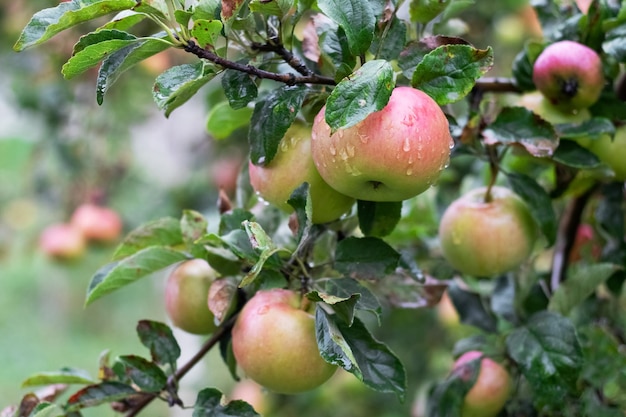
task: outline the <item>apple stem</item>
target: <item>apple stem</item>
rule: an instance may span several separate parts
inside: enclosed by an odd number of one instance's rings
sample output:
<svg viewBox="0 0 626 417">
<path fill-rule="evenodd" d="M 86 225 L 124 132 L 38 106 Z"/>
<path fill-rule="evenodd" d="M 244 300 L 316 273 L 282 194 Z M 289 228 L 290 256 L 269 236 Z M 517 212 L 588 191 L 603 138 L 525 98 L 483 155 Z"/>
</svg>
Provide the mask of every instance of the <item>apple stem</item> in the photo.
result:
<svg viewBox="0 0 626 417">
<path fill-rule="evenodd" d="M 497 150 L 495 146 L 487 146 L 487 153 L 489 158 L 489 162 L 491 178 L 486 191 L 484 201 L 486 203 L 492 202 L 493 198 L 491 191 L 495 184 L 499 172 L 499 168 Z"/>
</svg>

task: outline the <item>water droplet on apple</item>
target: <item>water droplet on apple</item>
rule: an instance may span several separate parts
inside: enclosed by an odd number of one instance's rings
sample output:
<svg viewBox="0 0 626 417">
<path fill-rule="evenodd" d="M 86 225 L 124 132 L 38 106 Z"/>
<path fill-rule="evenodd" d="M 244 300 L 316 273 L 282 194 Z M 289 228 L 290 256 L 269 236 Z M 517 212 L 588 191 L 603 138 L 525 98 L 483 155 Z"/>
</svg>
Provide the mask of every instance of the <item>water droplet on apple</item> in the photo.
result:
<svg viewBox="0 0 626 417">
<path fill-rule="evenodd" d="M 339 155 L 341 159 L 341 160 L 346 161 L 349 157 L 347 152 L 345 148 L 340 150 Z"/>
<path fill-rule="evenodd" d="M 329 149 L 331 155 L 336 155 L 337 151 L 334 145 L 331 145 Z"/>
<path fill-rule="evenodd" d="M 413 169 L 414 168 L 410 167 L 406 170 L 406 175 L 409 176 L 411 176 L 413 173 Z"/>
<path fill-rule="evenodd" d="M 358 133 L 360 140 L 363 144 L 367 144 L 368 140 L 369 140 L 369 136 L 365 134 Z"/>
<path fill-rule="evenodd" d="M 409 157 L 408 164 L 410 165 L 414 163 L 414 156 L 415 156 L 414 154 L 410 154 Z"/>
<path fill-rule="evenodd" d="M 452 138 L 451 137 L 449 144 L 449 149 L 453 149 L 455 145 L 454 139 Z"/>
<path fill-rule="evenodd" d="M 262 306 L 261 306 L 257 309 L 257 313 L 258 315 L 262 315 L 267 314 L 269 310 L 269 306 L 265 305 Z"/>
<path fill-rule="evenodd" d="M 403 147 L 403 151 L 408 152 L 411 150 L 411 146 L 409 137 L 406 137 L 404 141 Z"/>
<path fill-rule="evenodd" d="M 346 146 L 347 152 L 350 157 L 354 157 L 355 153 L 355 147 L 352 145 L 350 144 Z"/>
</svg>

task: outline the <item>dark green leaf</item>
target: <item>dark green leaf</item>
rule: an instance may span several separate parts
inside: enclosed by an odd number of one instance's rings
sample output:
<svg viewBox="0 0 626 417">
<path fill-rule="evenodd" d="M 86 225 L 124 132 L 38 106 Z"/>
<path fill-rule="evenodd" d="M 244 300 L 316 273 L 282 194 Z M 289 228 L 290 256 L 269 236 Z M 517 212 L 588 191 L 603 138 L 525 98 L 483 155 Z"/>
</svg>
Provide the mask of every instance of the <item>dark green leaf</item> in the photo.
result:
<svg viewBox="0 0 626 417">
<path fill-rule="evenodd" d="M 187 245 L 192 246 L 199 239 L 206 234 L 208 226 L 208 222 L 201 213 L 193 210 L 184 210 L 180 223 L 180 229 L 182 233 L 183 240 Z"/>
<path fill-rule="evenodd" d="M 521 174 L 513 173 L 508 173 L 507 178 L 514 192 L 520 196 L 527 204 L 533 217 L 548 241 L 548 245 L 552 245 L 556 239 L 557 221 L 550 197 L 547 193 L 536 181 L 529 177 Z"/>
<path fill-rule="evenodd" d="M 373 202 L 360 200 L 357 202 L 359 226 L 363 233 L 367 236 L 383 237 L 389 235 L 395 228 L 401 217 L 402 202 Z"/>
<path fill-rule="evenodd" d="M 542 311 L 532 316 L 526 325 L 516 329 L 507 337 L 506 342 L 509 356 L 517 363 L 533 390 L 539 404 L 559 405 L 565 395 L 575 392 L 577 382 L 582 366 L 582 351 L 573 324 L 567 319 L 552 312 Z"/>
<path fill-rule="evenodd" d="M 316 302 L 323 302 L 331 306 L 337 317 L 349 326 L 352 325 L 355 312 L 355 307 L 360 297 L 360 294 L 352 294 L 346 297 L 342 297 L 318 291 L 311 291 L 306 295 L 309 300 Z"/>
<path fill-rule="evenodd" d="M 167 382 L 167 377 L 163 371 L 155 364 L 139 356 L 133 355 L 125 355 L 120 357 L 116 360 L 124 366 L 125 374 L 141 391 L 157 393 L 164 389 Z"/>
<path fill-rule="evenodd" d="M 495 121 L 486 128 L 483 132 L 485 143 L 490 145 L 499 144 L 509 144 L 516 143 L 521 145 L 532 155 L 538 157 L 544 157 L 551 156 L 559 144 L 558 138 L 554 129 L 551 124 L 542 119 L 531 111 L 522 107 L 505 107 L 498 115 Z"/>
<path fill-rule="evenodd" d="M 68 416 L 61 407 L 55 404 L 48 402 L 41 402 L 35 407 L 29 417 L 57 417 L 64 416 L 62 417 Z"/>
<path fill-rule="evenodd" d="M 192 416 L 193 417 L 254 417 L 259 416 L 251 405 L 241 400 L 237 400 L 224 403 L 222 393 L 218 390 L 214 388 L 205 388 L 198 393 Z"/>
<path fill-rule="evenodd" d="M 429 417 L 452 417 L 461 416 L 464 398 L 473 386 L 478 376 L 480 368 L 480 359 L 474 359 L 458 367 L 442 382 L 433 387 L 428 396 L 427 405 L 427 411 L 426 415 Z"/>
<path fill-rule="evenodd" d="M 72 55 L 76 55 L 88 47 L 103 42 L 113 40 L 137 40 L 137 37 L 124 31 L 108 29 L 108 30 L 101 29 L 97 31 L 89 33 L 80 37 L 79 41 L 74 46 Z"/>
<path fill-rule="evenodd" d="M 496 319 L 491 312 L 487 311 L 480 295 L 472 292 L 466 291 L 460 288 L 458 284 L 452 282 L 448 288 L 448 293 L 451 300 L 460 317 L 461 322 L 470 325 L 474 326 L 489 332 L 495 332 L 497 325 Z"/>
<path fill-rule="evenodd" d="M 294 208 L 297 221 L 297 226 L 296 241 L 301 242 L 304 235 L 310 230 L 311 224 L 309 220 L 312 215 L 312 206 L 311 199 L 309 196 L 309 184 L 305 182 L 293 191 L 287 203 Z"/>
<path fill-rule="evenodd" d="M 98 270 L 92 278 L 87 291 L 86 305 L 107 294 L 147 276 L 168 266 L 187 259 L 187 254 L 165 247 L 157 246 L 153 246 L 141 250 L 130 256 L 121 260 L 106 265 Z"/>
<path fill-rule="evenodd" d="M 42 43 L 64 30 L 84 22 L 115 12 L 130 9 L 136 5 L 136 0 L 72 0 L 67 2 L 62 2 L 52 8 L 43 9 L 35 14 L 24 29 L 14 46 L 14 50 L 21 51 L 25 49 Z"/>
<path fill-rule="evenodd" d="M 198 45 L 203 48 L 214 47 L 216 42 L 222 31 L 223 25 L 221 21 L 217 20 L 204 20 L 200 19 L 194 21 L 194 25 L 191 31 L 191 35 L 196 38 Z"/>
<path fill-rule="evenodd" d="M 566 315 L 574 308 L 594 293 L 598 286 L 603 283 L 617 271 L 623 268 L 618 265 L 607 263 L 589 264 L 577 264 L 571 265 L 567 272 L 567 278 L 554 293 L 549 304 L 549 309 L 561 314 Z"/>
<path fill-rule="evenodd" d="M 131 386 L 117 382 L 109 381 L 98 384 L 89 386 L 77 392 L 68 399 L 66 411 L 76 411 L 82 408 L 90 407 L 122 400 L 132 396 L 137 393 Z"/>
<path fill-rule="evenodd" d="M 207 131 L 214 139 L 221 140 L 226 139 L 231 136 L 232 133 L 241 128 L 248 126 L 253 112 L 252 108 L 244 107 L 236 110 L 231 107 L 228 102 L 221 102 L 211 107 L 207 118 L 206 127 Z"/>
<path fill-rule="evenodd" d="M 70 79 L 97 65 L 108 56 L 122 49 L 135 44 L 139 42 L 138 38 L 125 32 L 109 30 L 111 31 L 102 31 L 87 35 L 76 45 L 74 55 L 62 66 L 62 73 L 66 79 Z"/>
<path fill-rule="evenodd" d="M 132 255 L 143 249 L 153 246 L 176 246 L 184 243 L 180 225 L 180 220 L 173 218 L 167 217 L 149 222 L 139 227 L 128 234 L 116 250 L 113 256 L 113 260 L 119 260 Z"/>
<path fill-rule="evenodd" d="M 88 372 L 81 369 L 69 368 L 63 368 L 58 371 L 48 372 L 40 372 L 32 375 L 22 382 L 22 387 L 57 384 L 93 384 L 98 382 L 90 376 Z"/>
<path fill-rule="evenodd" d="M 381 239 L 373 237 L 355 238 L 357 237 L 350 237 L 338 242 L 335 254 L 335 266 L 337 270 L 352 278 L 361 279 L 381 279 L 386 275 L 394 271 L 398 265 L 401 255 Z"/>
<path fill-rule="evenodd" d="M 602 43 L 602 47 L 603 51 L 613 58 L 618 62 L 626 62 L 626 25 L 622 24 L 614 29 L 609 31 L 606 35 L 604 42 Z"/>
<path fill-rule="evenodd" d="M 176 360 L 180 357 L 181 351 L 179 345 L 174 337 L 171 329 L 166 325 L 162 323 L 148 320 L 140 320 L 137 326 L 137 333 L 142 344 L 149 349 L 153 361 L 158 364 L 165 365 L 169 365 L 173 372 L 176 368 Z"/>
<path fill-rule="evenodd" d="M 466 96 L 473 88 L 476 80 L 486 73 L 493 66 L 493 52 L 490 47 L 484 50 L 477 49 L 468 45 L 443 45 L 425 55 L 416 68 L 411 81 L 411 85 L 427 93 L 440 105 L 456 102 Z"/>
<path fill-rule="evenodd" d="M 352 0 L 318 0 L 318 6 L 326 16 L 330 17 L 334 21 L 345 31 L 350 49 L 353 55 L 357 56 L 366 52 L 372 42 L 376 20 L 372 7 L 369 1 Z"/>
<path fill-rule="evenodd" d="M 279 143 L 295 119 L 302 106 L 307 90 L 303 85 L 294 87 L 284 86 L 274 90 L 256 103 L 250 123 L 248 137 L 250 144 L 250 159 L 255 164 L 268 164 L 274 157 L 278 150 Z"/>
<path fill-rule="evenodd" d="M 503 275 L 498 278 L 491 298 L 491 310 L 497 315 L 512 323 L 517 323 L 517 318 L 515 298 L 516 292 L 516 284 L 514 278 L 510 273 L 506 275 Z"/>
<path fill-rule="evenodd" d="M 360 122 L 370 114 L 383 108 L 388 102 L 395 85 L 393 69 L 387 60 L 374 60 L 366 63 L 351 76 L 338 84 L 329 97 L 326 104 L 325 117 L 326 121 L 333 130 L 350 127 Z"/>
<path fill-rule="evenodd" d="M 392 60 L 396 59 L 406 44 L 407 34 L 407 27 L 403 21 L 394 16 L 394 17 L 381 28 L 375 37 L 370 48 L 370 52 L 374 54 L 376 59 Z"/>
<path fill-rule="evenodd" d="M 377 298 L 371 291 L 356 280 L 349 278 L 337 278 L 327 280 L 324 287 L 325 292 L 334 296 L 347 298 L 355 294 L 360 295 L 356 303 L 355 308 L 359 310 L 368 311 L 372 312 L 377 318 L 379 322 L 382 317 L 382 308 Z"/>
<path fill-rule="evenodd" d="M 579 328 L 579 334 L 584 357 L 585 359 L 581 377 L 595 389 L 602 389 L 615 375 L 615 370 L 620 369 L 626 369 L 626 354 L 623 350 L 620 342 L 616 336 L 611 333 L 611 329 L 600 323 L 595 323 Z"/>
<path fill-rule="evenodd" d="M 240 71 L 232 70 L 226 70 L 223 74 L 221 81 L 222 87 L 230 105 L 233 110 L 245 108 L 250 102 L 256 99 L 258 93 L 258 89 L 256 83 L 252 79 L 249 74 Z M 251 119 L 248 115 L 247 120 Z"/>
<path fill-rule="evenodd" d="M 271 1 L 261 0 L 251 0 L 249 4 L 250 10 L 256 13 L 259 13 L 266 16 L 276 16 L 281 19 L 287 15 L 290 11 L 294 5 L 294 0 L 275 0 Z"/>
<path fill-rule="evenodd" d="M 225 214 L 220 218 L 219 234 L 224 235 L 232 231 L 242 229 L 242 225 L 244 221 L 250 221 L 254 218 L 253 214 L 245 210 L 237 208 Z"/>
<path fill-rule="evenodd" d="M 361 321 L 356 316 L 351 327 L 335 316 L 327 313 L 319 305 L 316 310 L 316 330 L 318 346 L 322 356 L 327 362 L 340 366 L 354 375 L 368 386 L 377 391 L 395 393 L 402 402 L 406 392 L 406 377 L 404 368 L 398 358 L 383 344 L 375 339 Z"/>
<path fill-rule="evenodd" d="M 158 34 L 146 39 L 141 39 L 137 42 L 120 49 L 107 56 L 103 61 L 99 69 L 96 84 L 96 92 L 98 104 L 102 104 L 106 93 L 111 86 L 115 83 L 121 74 L 138 63 L 146 59 L 171 47 L 170 43 L 163 40 L 164 34 Z"/>
<path fill-rule="evenodd" d="M 138 13 L 131 11 L 124 11 L 119 15 L 99 28 L 99 30 L 116 30 L 127 31 L 133 27 L 147 18 L 147 15 L 142 13 Z"/>
<path fill-rule="evenodd" d="M 398 65 L 407 79 L 411 80 L 414 72 L 418 64 L 421 62 L 425 55 L 437 48 L 444 45 L 469 45 L 469 43 L 462 38 L 438 35 L 426 37 L 418 41 L 410 41 L 397 57 Z"/>
<path fill-rule="evenodd" d="M 597 138 L 603 135 L 608 135 L 613 136 L 615 133 L 615 127 L 609 119 L 600 117 L 595 117 L 588 120 L 578 123 L 557 124 L 554 126 L 559 137 L 574 139 L 579 138 Z"/>
<path fill-rule="evenodd" d="M 316 31 L 319 38 L 319 44 L 322 57 L 329 65 L 334 72 L 334 78 L 338 81 L 352 73 L 356 63 L 356 57 L 350 51 L 347 38 L 344 30 L 337 26 L 334 22 L 324 19 L 314 20 L 316 27 Z"/>
<path fill-rule="evenodd" d="M 536 88 L 532 79 L 533 69 L 533 65 L 525 48 L 517 54 L 513 62 L 512 72 L 516 85 L 523 91 L 534 91 Z"/>
<path fill-rule="evenodd" d="M 244 277 L 239 285 L 240 287 L 244 287 L 252 283 L 263 271 L 265 265 L 272 256 L 278 252 L 283 251 L 289 251 L 286 249 L 277 247 L 271 239 L 257 222 L 244 221 L 243 224 L 244 229 L 247 235 L 251 246 L 259 255 L 258 259 L 248 273 Z"/>
<path fill-rule="evenodd" d="M 184 64 L 170 68 L 158 76 L 153 87 L 153 97 L 158 106 L 165 111 L 166 118 L 174 110 L 186 102 L 194 95 L 206 84 L 215 77 L 217 71 L 215 66 L 203 60 L 193 64 Z"/>
<path fill-rule="evenodd" d="M 425 24 L 431 21 L 441 13 L 448 7 L 450 0 L 415 0 L 411 1 L 409 10 L 411 21 Z"/>
<path fill-rule="evenodd" d="M 574 141 L 570 140 L 561 140 L 558 147 L 552 157 L 555 161 L 568 166 L 581 169 L 593 168 L 601 165 L 600 159 L 594 154 Z"/>
</svg>

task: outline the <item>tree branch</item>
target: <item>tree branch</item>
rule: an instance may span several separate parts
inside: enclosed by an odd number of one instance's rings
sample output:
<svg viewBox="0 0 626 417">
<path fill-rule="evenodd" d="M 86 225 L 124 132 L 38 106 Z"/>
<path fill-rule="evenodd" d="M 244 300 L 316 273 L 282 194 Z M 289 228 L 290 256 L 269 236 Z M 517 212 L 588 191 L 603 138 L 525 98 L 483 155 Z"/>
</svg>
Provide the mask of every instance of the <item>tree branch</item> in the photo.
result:
<svg viewBox="0 0 626 417">
<path fill-rule="evenodd" d="M 234 324 L 236 318 L 236 314 L 228 320 L 225 324 L 217 329 L 213 334 L 204 344 L 201 348 L 192 358 L 176 371 L 176 373 L 168 378 L 168 386 L 174 384 L 185 376 L 221 339 L 230 329 Z M 155 395 L 145 395 L 124 417 L 134 417 L 156 398 L 159 398 Z"/>
<path fill-rule="evenodd" d="M 488 92 L 507 93 L 521 93 L 522 91 L 515 83 L 512 78 L 490 77 L 485 77 L 480 79 L 475 83 L 474 90 L 478 90 L 482 93 Z"/>
<path fill-rule="evenodd" d="M 194 41 L 189 41 L 184 50 L 193 54 L 200 58 L 208 60 L 224 68 L 231 69 L 246 73 L 260 78 L 274 80 L 285 84 L 291 86 L 299 84 L 309 84 L 336 85 L 335 80 L 329 77 L 326 77 L 315 74 L 298 76 L 292 73 L 282 74 L 263 70 L 251 65 L 247 65 L 234 62 L 221 57 L 210 51 L 199 46 Z"/>
<path fill-rule="evenodd" d="M 301 62 L 292 52 L 288 50 L 280 43 L 271 40 L 265 44 L 257 43 L 253 43 L 252 48 L 259 51 L 270 52 L 276 53 L 278 55 L 293 68 L 301 74 L 301 75 L 308 76 L 314 75 L 313 71 L 312 71 Z"/>
</svg>

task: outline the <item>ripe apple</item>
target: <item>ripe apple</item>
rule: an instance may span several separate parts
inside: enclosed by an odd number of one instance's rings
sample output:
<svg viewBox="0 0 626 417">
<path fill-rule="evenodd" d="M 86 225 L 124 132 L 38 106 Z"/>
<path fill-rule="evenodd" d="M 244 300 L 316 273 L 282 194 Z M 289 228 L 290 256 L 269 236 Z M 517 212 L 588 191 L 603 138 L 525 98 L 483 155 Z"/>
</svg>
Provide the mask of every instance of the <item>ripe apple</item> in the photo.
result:
<svg viewBox="0 0 626 417">
<path fill-rule="evenodd" d="M 419 90 L 409 87 L 397 87 L 393 91 L 388 103 L 382 110 L 372 113 L 356 125 L 332 132 L 325 120 L 325 107 L 315 116 L 311 146 L 313 158 L 320 174 L 328 184 L 343 194 L 362 200 L 377 201 L 400 201 L 416 196 L 430 187 L 437 179 L 440 173 L 448 163 L 453 142 L 446 117 L 435 101 Z"/>
<path fill-rule="evenodd" d="M 458 326 L 460 322 L 460 317 L 447 291 L 443 293 L 443 294 L 439 302 L 436 307 L 437 316 L 440 322 L 444 325 L 449 328 L 454 328 Z"/>
<path fill-rule="evenodd" d="M 503 408 L 511 394 L 512 388 L 512 382 L 509 374 L 504 367 L 491 359 L 487 357 L 482 357 L 478 376 L 474 384 L 465 397 L 463 403 L 461 417 L 495 417 Z M 466 363 L 481 357 L 484 353 L 477 351 L 469 351 L 458 358 L 454 364 L 454 369 L 457 370 Z"/>
<path fill-rule="evenodd" d="M 71 218 L 70 222 L 73 226 L 82 231 L 86 239 L 91 240 L 108 243 L 113 242 L 119 239 L 122 231 L 122 222 L 117 212 L 109 208 L 89 203 L 85 203 L 76 208 Z"/>
<path fill-rule="evenodd" d="M 281 141 L 278 152 L 268 165 L 260 166 L 249 163 L 249 173 L 251 185 L 264 200 L 288 212 L 292 213 L 293 209 L 287 202 L 293 191 L 303 183 L 308 181 L 312 204 L 312 222 L 317 224 L 330 222 L 337 219 L 351 208 L 354 203 L 354 199 L 340 193 L 329 186 L 319 174 L 311 157 L 311 128 L 303 123 L 296 120 L 290 127 Z"/>
<path fill-rule="evenodd" d="M 235 359 L 247 376 L 268 389 L 279 393 L 290 394 L 298 393 L 316 388 L 330 378 L 336 371 L 336 366 L 329 364 L 321 357 L 316 340 L 314 317 L 307 309 L 308 300 L 302 298 L 299 293 L 283 289 L 259 290 L 245 305 L 241 311 L 232 332 L 232 346 Z"/>
<path fill-rule="evenodd" d="M 455 200 L 444 212 L 439 227 L 439 237 L 443 255 L 456 269 L 465 274 L 484 277 L 495 276 L 515 268 L 530 256 L 537 235 L 536 226 L 527 206 L 516 194 L 504 187 L 494 186 L 491 190 L 491 199 L 485 202 L 487 187 L 475 189 Z"/>
<path fill-rule="evenodd" d="M 589 107 L 597 101 L 604 86 L 604 80 L 602 64 L 600 57 L 593 49 L 574 41 L 565 40 L 553 43 L 544 49 L 533 65 L 533 81 L 539 91 L 550 100 L 552 104 L 566 111 L 570 111 Z"/>
<path fill-rule="evenodd" d="M 62 223 L 53 224 L 45 228 L 42 232 L 39 239 L 39 246 L 45 254 L 55 259 L 62 260 L 70 260 L 78 258 L 84 254 L 86 247 L 86 242 L 85 238 L 80 230 L 70 224 Z"/>
<path fill-rule="evenodd" d="M 182 263 L 174 269 L 167 279 L 165 291 L 165 302 L 166 312 L 175 326 L 187 332 L 195 334 L 208 334 L 213 332 L 216 328 L 213 314 L 209 309 L 207 300 L 211 284 L 217 279 L 218 273 L 203 259 L 193 259 Z"/>
<path fill-rule="evenodd" d="M 586 223 L 582 223 L 578 226 L 573 245 L 570 252 L 569 262 L 576 262 L 582 260 L 584 256 L 589 255 L 593 261 L 598 261 L 601 255 L 602 248 L 597 239 L 592 225 Z"/>
<path fill-rule="evenodd" d="M 588 148 L 591 152 L 597 155 L 598 158 L 612 169 L 615 174 L 615 178 L 619 181 L 626 181 L 626 124 L 616 129 L 614 137 L 612 138 L 608 135 L 601 135 L 598 139 L 590 141 Z"/>
</svg>

